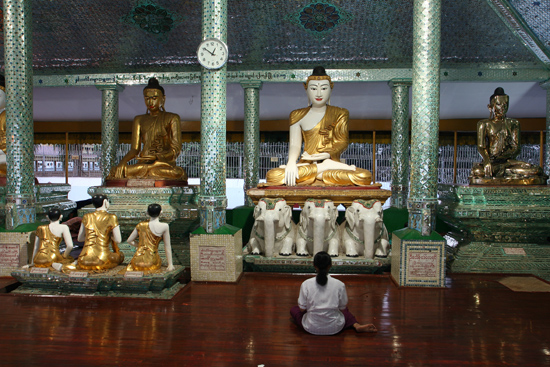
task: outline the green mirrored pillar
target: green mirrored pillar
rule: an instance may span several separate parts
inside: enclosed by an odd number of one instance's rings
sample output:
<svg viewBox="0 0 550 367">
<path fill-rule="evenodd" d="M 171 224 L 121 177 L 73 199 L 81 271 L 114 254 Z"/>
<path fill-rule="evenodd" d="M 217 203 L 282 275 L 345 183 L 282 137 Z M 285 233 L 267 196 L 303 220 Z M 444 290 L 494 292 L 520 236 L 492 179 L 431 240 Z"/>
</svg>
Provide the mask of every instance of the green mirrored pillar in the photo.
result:
<svg viewBox="0 0 550 367">
<path fill-rule="evenodd" d="M 244 170 L 244 180 L 245 202 L 245 206 L 255 206 L 246 193 L 251 188 L 257 187 L 259 180 L 259 155 L 260 133 L 260 121 L 259 100 L 260 96 L 259 92 L 262 86 L 262 81 L 248 81 L 240 83 L 244 90 Z"/>
<path fill-rule="evenodd" d="M 226 188 L 226 64 L 222 68 L 209 70 L 203 67 L 201 74 L 201 176 L 199 200 L 200 224 L 208 234 L 226 224 L 226 209 L 227 205 Z M 227 35 L 227 0 L 203 0 L 202 17 L 202 39 L 217 38 L 226 43 Z"/>
<path fill-rule="evenodd" d="M 435 220 L 437 200 L 437 183 L 439 116 L 440 88 L 440 47 L 441 25 L 441 0 L 414 0 L 413 29 L 412 127 L 411 132 L 411 190 L 408 203 L 409 217 L 409 227 L 421 232 L 423 236 L 428 236 L 435 228 Z"/>
<path fill-rule="evenodd" d="M 118 163 L 116 160 L 117 156 L 116 156 L 119 140 L 119 92 L 125 88 L 114 83 L 110 84 L 95 85 L 102 93 L 102 129 L 101 133 L 102 147 L 101 159 L 102 175 L 102 183 L 103 185 L 112 167 Z"/>
<path fill-rule="evenodd" d="M 22 224 L 36 222 L 35 196 L 34 191 L 34 170 L 33 166 L 34 156 L 33 94 L 32 47 L 32 13 L 31 0 L 4 0 L 3 6 L 4 18 L 4 50 L 7 103 L 6 107 L 7 165 L 6 229 L 13 229 Z"/>
<path fill-rule="evenodd" d="M 407 207 L 407 203 L 409 186 L 409 89 L 412 83 L 410 79 L 393 79 L 388 83 L 392 91 L 392 122 L 391 145 L 392 168 L 391 185 L 392 196 L 391 197 L 391 206 L 399 209 L 403 209 Z"/>
<path fill-rule="evenodd" d="M 540 84 L 541 87 L 546 90 L 546 137 L 544 149 L 543 168 L 545 174 L 550 176 L 550 81 L 547 81 Z"/>
</svg>

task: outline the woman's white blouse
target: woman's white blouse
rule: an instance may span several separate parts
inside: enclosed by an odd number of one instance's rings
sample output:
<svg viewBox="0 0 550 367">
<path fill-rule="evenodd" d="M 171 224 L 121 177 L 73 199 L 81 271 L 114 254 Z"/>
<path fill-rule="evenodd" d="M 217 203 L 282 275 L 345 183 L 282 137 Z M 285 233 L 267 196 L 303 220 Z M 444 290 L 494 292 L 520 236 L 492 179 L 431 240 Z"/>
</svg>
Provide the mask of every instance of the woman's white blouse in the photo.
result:
<svg viewBox="0 0 550 367">
<path fill-rule="evenodd" d="M 317 283 L 315 277 L 308 279 L 302 283 L 298 300 L 298 304 L 301 309 L 307 310 L 302 320 L 303 327 L 307 332 L 317 335 L 332 335 L 338 333 L 343 329 L 345 322 L 344 317 L 340 310 L 346 308 L 348 301 L 345 284 L 329 275 L 326 286 L 322 286 Z"/>
</svg>

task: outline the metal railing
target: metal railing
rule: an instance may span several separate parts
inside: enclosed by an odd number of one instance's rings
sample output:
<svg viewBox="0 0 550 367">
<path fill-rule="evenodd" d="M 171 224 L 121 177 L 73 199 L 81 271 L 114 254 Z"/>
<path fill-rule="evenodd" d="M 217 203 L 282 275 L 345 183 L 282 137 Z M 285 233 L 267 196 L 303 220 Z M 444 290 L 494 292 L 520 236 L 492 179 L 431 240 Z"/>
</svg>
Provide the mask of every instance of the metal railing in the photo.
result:
<svg viewBox="0 0 550 367">
<path fill-rule="evenodd" d="M 68 177 L 101 177 L 101 144 L 70 144 L 68 148 Z M 65 145 L 48 145 L 36 144 L 35 149 L 34 170 L 37 177 L 65 177 Z M 278 167 L 286 162 L 288 155 L 288 143 L 272 142 L 264 142 L 260 144 L 259 163 L 259 179 L 264 179 L 268 170 Z M 482 161 L 475 145 L 458 145 L 457 149 L 456 168 L 456 184 L 466 184 L 473 163 Z M 341 158 L 344 163 L 373 171 L 373 162 L 372 158 L 373 150 L 372 144 L 366 143 L 351 143 L 346 151 L 342 154 Z M 177 164 L 185 169 L 189 178 L 200 178 L 200 142 L 191 142 L 183 144 L 181 153 L 177 160 Z M 240 142 L 228 142 L 226 148 L 226 178 L 244 178 L 244 144 Z M 376 182 L 391 182 L 391 144 L 376 144 L 375 149 L 375 166 Z M 454 147 L 449 145 L 439 147 L 439 154 L 438 183 L 453 183 L 454 177 Z M 540 146 L 533 144 L 523 145 L 518 159 L 534 164 L 540 164 Z M 120 144 L 117 151 L 118 162 L 130 149 L 130 144 Z"/>
</svg>

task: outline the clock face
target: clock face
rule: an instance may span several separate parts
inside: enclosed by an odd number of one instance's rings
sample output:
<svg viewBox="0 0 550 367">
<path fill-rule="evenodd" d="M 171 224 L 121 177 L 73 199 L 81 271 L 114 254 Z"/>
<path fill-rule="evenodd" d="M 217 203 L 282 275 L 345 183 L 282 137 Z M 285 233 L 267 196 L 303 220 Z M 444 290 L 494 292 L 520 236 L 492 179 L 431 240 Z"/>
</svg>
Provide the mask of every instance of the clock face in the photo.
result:
<svg viewBox="0 0 550 367">
<path fill-rule="evenodd" d="M 197 55 L 199 63 L 204 67 L 208 69 L 216 69 L 220 68 L 224 66 L 228 59 L 228 50 L 226 44 L 220 40 L 211 38 L 212 39 L 207 39 L 202 42 L 201 43 L 197 51 Z"/>
</svg>

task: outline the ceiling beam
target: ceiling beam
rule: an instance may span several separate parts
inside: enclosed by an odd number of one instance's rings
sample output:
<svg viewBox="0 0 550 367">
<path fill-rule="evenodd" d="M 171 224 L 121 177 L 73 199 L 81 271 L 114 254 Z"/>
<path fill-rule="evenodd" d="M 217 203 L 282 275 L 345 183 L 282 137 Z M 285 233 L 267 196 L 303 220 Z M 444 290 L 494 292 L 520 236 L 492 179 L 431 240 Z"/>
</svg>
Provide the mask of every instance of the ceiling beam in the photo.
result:
<svg viewBox="0 0 550 367">
<path fill-rule="evenodd" d="M 550 68 L 550 55 L 544 45 L 532 31 L 520 15 L 510 4 L 508 0 L 487 0 L 489 5 L 497 14 L 505 24 L 520 41 L 543 63 Z"/>
<path fill-rule="evenodd" d="M 156 77 L 162 85 L 199 84 L 201 76 L 200 72 L 161 72 L 157 73 L 124 73 L 65 75 L 34 75 L 34 87 L 44 87 L 93 86 L 112 83 L 125 86 L 138 85 L 146 85 L 149 78 Z M 467 67 L 449 68 L 441 67 L 441 81 L 449 81 L 491 82 L 496 81 L 541 82 L 550 79 L 550 71 L 543 68 L 526 67 L 520 64 L 498 65 L 486 65 L 482 64 Z M 403 69 L 352 69 L 326 70 L 334 82 L 385 82 L 399 78 L 412 79 L 412 69 L 401 68 Z M 238 83 L 248 81 L 260 81 L 266 83 L 279 83 L 283 82 L 296 83 L 305 81 L 311 73 L 310 69 L 295 70 L 238 71 L 227 71 L 227 83 Z"/>
</svg>

